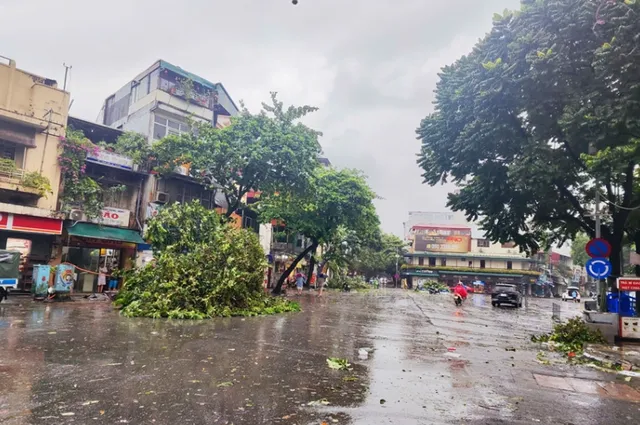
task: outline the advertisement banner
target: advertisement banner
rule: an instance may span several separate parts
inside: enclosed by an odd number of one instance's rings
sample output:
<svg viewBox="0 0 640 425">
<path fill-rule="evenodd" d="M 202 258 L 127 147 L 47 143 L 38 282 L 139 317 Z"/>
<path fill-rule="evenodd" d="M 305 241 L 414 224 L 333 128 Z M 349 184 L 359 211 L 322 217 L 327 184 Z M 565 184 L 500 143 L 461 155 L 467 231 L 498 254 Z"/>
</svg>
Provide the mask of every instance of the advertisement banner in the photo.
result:
<svg viewBox="0 0 640 425">
<path fill-rule="evenodd" d="M 471 243 L 471 228 L 432 227 L 423 226 L 414 229 L 414 252 L 437 252 L 460 253 L 466 253 L 470 251 Z"/>
<path fill-rule="evenodd" d="M 89 221 L 94 223 L 99 224 L 106 226 L 121 227 L 129 227 L 130 216 L 131 212 L 128 210 L 116 208 L 109 207 L 105 207 L 101 212 L 101 216 L 93 219 Z"/>
<path fill-rule="evenodd" d="M 127 170 L 132 170 L 134 163 L 132 158 L 112 152 L 99 148 L 94 152 L 90 152 L 87 157 L 87 160 L 111 167 L 116 168 Z"/>
<path fill-rule="evenodd" d="M 63 220 L 49 218 L 23 215 L 2 212 L 0 215 L 0 229 L 4 229 L 30 233 L 41 233 L 58 235 L 62 233 Z"/>
<path fill-rule="evenodd" d="M 75 266 L 68 264 L 61 264 L 56 267 L 56 274 L 55 279 L 54 288 L 57 293 L 67 293 L 71 292 L 74 284 L 75 278 Z"/>
</svg>

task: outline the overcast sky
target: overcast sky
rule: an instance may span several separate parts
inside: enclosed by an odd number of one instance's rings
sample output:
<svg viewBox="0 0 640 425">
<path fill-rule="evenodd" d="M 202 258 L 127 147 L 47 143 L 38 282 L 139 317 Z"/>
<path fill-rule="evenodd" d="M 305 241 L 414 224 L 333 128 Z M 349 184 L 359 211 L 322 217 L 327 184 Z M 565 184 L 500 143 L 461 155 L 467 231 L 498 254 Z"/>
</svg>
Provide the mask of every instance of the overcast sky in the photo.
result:
<svg viewBox="0 0 640 425">
<path fill-rule="evenodd" d="M 518 0 L 302 0 L 295 6 L 288 0 L 189 0 L 182 2 L 159 0 L 63 0 L 53 3 L 48 0 L 0 0 L 0 55 L 15 59 L 19 68 L 62 82 L 64 74 L 63 62 L 72 66 L 68 88 L 74 101 L 70 114 L 94 121 L 104 99 L 157 60 L 161 58 L 214 82 L 222 82 L 234 100 L 244 100 L 250 109 L 257 112 L 261 101 L 268 99 L 270 91 L 277 91 L 285 104 L 308 104 L 322 108 L 306 123 L 325 133 L 321 141 L 326 155 L 336 166 L 362 169 L 369 177 L 370 184 L 382 199 L 376 202 L 384 229 L 400 235 L 408 211 L 444 211 L 448 187 L 430 187 L 423 185 L 415 159 L 420 146 L 414 133 L 422 118 L 432 111 L 433 92 L 439 69 L 470 51 L 476 41 L 490 29 L 493 13 L 518 7 Z"/>
</svg>

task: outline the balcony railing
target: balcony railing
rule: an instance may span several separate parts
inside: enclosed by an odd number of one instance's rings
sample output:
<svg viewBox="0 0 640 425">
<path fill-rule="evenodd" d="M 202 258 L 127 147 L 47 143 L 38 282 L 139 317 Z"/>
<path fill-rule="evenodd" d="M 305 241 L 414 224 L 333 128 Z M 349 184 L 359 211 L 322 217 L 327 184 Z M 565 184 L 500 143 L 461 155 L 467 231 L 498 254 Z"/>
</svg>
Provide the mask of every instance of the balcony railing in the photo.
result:
<svg viewBox="0 0 640 425">
<path fill-rule="evenodd" d="M 19 169 L 14 166 L 11 166 L 7 164 L 0 164 L 0 176 L 18 180 L 22 181 L 23 177 L 24 179 L 25 172 L 23 169 Z"/>
</svg>

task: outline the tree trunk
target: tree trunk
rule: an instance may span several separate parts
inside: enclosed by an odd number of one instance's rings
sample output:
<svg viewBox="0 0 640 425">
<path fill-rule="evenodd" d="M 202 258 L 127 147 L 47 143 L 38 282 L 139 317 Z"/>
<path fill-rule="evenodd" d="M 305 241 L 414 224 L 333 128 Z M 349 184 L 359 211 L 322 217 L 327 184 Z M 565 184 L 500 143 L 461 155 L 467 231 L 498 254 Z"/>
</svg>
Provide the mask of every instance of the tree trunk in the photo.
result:
<svg viewBox="0 0 640 425">
<path fill-rule="evenodd" d="M 281 293 L 283 283 L 288 277 L 295 268 L 300 261 L 309 253 L 314 251 L 318 246 L 318 242 L 314 242 L 307 247 L 304 251 L 300 253 L 289 267 L 283 272 L 278 281 L 271 294 L 278 295 Z"/>
<path fill-rule="evenodd" d="M 316 262 L 315 256 L 316 250 L 317 248 L 311 252 L 311 256 L 307 273 L 307 282 L 311 283 L 313 273 Z"/>
<path fill-rule="evenodd" d="M 612 267 L 612 271 L 611 276 L 607 279 L 608 287 L 608 291 L 614 292 L 618 290 L 616 289 L 617 283 L 617 278 L 623 275 L 622 247 L 621 240 L 617 241 L 610 241 L 612 248 L 611 253 L 609 259 L 611 263 Z"/>
</svg>

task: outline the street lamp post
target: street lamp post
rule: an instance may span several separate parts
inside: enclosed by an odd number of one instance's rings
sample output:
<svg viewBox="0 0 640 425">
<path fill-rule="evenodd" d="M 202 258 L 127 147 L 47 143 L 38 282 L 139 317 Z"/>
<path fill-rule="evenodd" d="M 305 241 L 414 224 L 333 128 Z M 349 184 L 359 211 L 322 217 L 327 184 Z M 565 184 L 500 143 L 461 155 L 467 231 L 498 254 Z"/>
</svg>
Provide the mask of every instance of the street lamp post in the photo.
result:
<svg viewBox="0 0 640 425">
<path fill-rule="evenodd" d="M 394 278 L 394 288 L 397 288 L 398 278 L 399 280 L 399 260 L 400 256 L 397 252 L 395 256 L 396 258 L 396 272 Z"/>
</svg>

